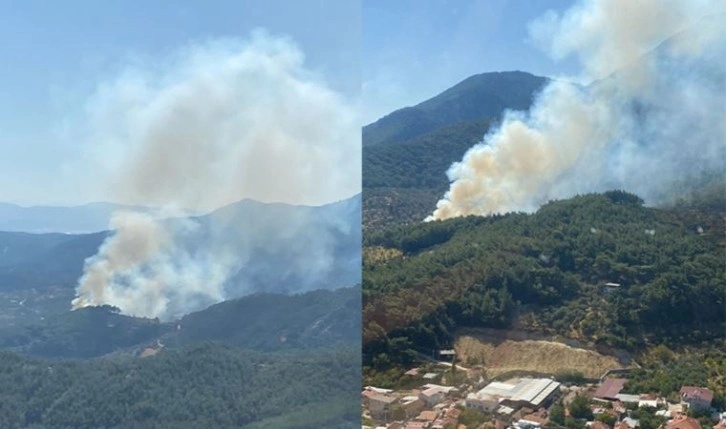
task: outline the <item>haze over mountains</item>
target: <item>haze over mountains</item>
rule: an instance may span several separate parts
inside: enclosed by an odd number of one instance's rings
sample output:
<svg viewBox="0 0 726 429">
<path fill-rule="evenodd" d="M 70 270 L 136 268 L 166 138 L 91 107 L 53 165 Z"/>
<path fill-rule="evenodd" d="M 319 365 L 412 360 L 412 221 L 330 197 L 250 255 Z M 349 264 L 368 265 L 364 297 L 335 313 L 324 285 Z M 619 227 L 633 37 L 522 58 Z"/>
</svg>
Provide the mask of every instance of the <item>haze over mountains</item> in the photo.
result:
<svg viewBox="0 0 726 429">
<path fill-rule="evenodd" d="M 291 293 L 350 286 L 360 283 L 360 253 L 361 233 L 360 229 L 361 195 L 349 199 L 319 207 L 297 206 L 282 204 L 267 204 L 246 200 L 224 207 L 209 214 L 191 219 L 195 227 L 178 245 L 191 254 L 203 258 L 217 250 L 209 245 L 224 246 L 225 254 L 238 257 L 237 269 L 223 284 L 222 298 L 180 302 L 176 312 L 165 314 L 171 319 L 226 299 L 237 298 L 254 292 Z M 32 288 L 41 290 L 57 286 L 69 309 L 74 289 L 83 273 L 85 260 L 96 254 L 105 239 L 114 235 L 111 231 L 104 231 L 97 233 L 76 235 L 52 233 L 46 234 L 32 234 L 20 232 L 0 232 L 0 291 L 26 291 Z M 163 222 L 174 225 L 188 221 L 181 219 L 170 219 Z M 307 227 L 298 228 L 301 223 Z"/>
<path fill-rule="evenodd" d="M 126 205 L 103 202 L 98 202 L 77 206 L 23 206 L 15 204 L 0 202 L 0 231 L 26 232 L 33 233 L 49 233 L 53 232 L 71 234 L 80 234 L 104 231 L 108 229 L 111 216 L 116 211 L 125 211 L 148 212 L 153 209 L 147 207 Z"/>
<path fill-rule="evenodd" d="M 0 232 L 0 423 L 3 427 L 72 428 L 185 428 L 202 427 L 355 428 L 359 420 L 360 340 L 361 195 L 320 207 L 268 204 L 245 199 L 200 217 L 167 219 L 159 222 L 171 229 L 190 224 L 196 226 L 175 244 L 191 254 L 214 254 L 210 246 L 225 244 L 241 259 L 240 269 L 225 281 L 224 296 L 218 301 L 184 301 L 178 313 L 167 313 L 162 320 L 121 314 L 121 309 L 105 305 L 68 310 L 86 260 L 95 255 L 114 231 L 80 234 Z M 277 398 L 261 405 L 260 395 Z M 72 398 L 59 409 L 58 397 Z"/>
</svg>

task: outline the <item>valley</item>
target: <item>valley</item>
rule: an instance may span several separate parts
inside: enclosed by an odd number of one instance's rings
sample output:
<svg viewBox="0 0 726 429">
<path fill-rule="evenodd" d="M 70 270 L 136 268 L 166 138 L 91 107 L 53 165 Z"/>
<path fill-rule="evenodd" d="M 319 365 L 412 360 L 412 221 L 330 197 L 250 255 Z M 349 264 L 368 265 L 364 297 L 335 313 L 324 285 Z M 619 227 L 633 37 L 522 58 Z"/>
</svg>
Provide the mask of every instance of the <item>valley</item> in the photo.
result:
<svg viewBox="0 0 726 429">
<path fill-rule="evenodd" d="M 209 427 L 348 428 L 358 419 L 359 401 L 354 386 L 360 378 L 360 288 L 359 283 L 360 237 L 360 196 L 325 207 L 308 207 L 244 201 L 193 220 L 201 227 L 194 236 L 186 236 L 184 245 L 200 249 L 220 241 L 213 235 L 226 235 L 230 240 L 253 234 L 244 225 L 262 216 L 269 225 L 309 223 L 310 229 L 287 239 L 274 242 L 274 232 L 268 230 L 266 243 L 253 241 L 254 254 L 247 262 L 257 270 L 243 269 L 228 280 L 229 297 L 166 319 L 131 316 L 111 304 L 69 310 L 85 263 L 115 231 L 76 235 L 52 233 L 0 232 L 0 316 L 0 426 L 4 428 L 175 428 Z M 329 249 L 334 255 L 331 270 L 308 273 L 311 268 L 289 262 L 296 253 L 295 246 Z M 260 395 L 279 399 L 262 403 Z M 183 219 L 167 219 L 173 225 L 184 223 Z M 315 393 L 305 392 L 313 385 Z"/>
</svg>

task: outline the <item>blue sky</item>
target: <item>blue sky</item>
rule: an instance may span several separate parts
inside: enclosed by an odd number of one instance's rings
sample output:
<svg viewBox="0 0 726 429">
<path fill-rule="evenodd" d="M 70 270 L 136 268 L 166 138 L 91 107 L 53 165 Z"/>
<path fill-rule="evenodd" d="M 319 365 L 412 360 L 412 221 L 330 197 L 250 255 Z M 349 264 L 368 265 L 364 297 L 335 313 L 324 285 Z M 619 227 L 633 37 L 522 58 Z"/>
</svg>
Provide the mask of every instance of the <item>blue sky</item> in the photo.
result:
<svg viewBox="0 0 726 429">
<path fill-rule="evenodd" d="M 548 76 L 577 73 L 573 61 L 558 63 L 527 41 L 527 24 L 552 8 L 562 11 L 573 2 L 560 0 L 401 0 L 262 0 L 226 1 L 157 0 L 152 2 L 71 0 L 63 2 L 0 0 L 0 200 L 25 204 L 80 204 L 91 201 L 112 199 L 97 188 L 85 186 L 98 180 L 91 171 L 87 172 L 76 163 L 82 143 L 67 136 L 68 119 L 77 116 L 98 84 L 112 80 L 133 60 L 152 64 L 156 58 L 166 58 L 188 44 L 218 38 L 246 38 L 254 28 L 265 27 L 270 33 L 289 35 L 305 54 L 307 67 L 320 73 L 331 88 L 361 102 L 361 118 L 364 125 L 395 109 L 423 101 L 473 74 L 487 71 L 520 70 Z"/>
<path fill-rule="evenodd" d="M 174 1 L 166 0 L 144 1 L 136 0 L 114 1 L 70 0 L 61 2 L 0 0 L 0 162 L 0 200 L 26 204 L 77 204 L 106 198 L 101 193 L 79 188 L 81 180 L 94 181 L 93 176 L 69 181 L 59 180 L 61 164 L 76 157 L 78 143 L 61 138 L 65 119 L 83 105 L 89 92 L 99 83 L 113 76 L 128 63 L 129 58 L 141 58 L 147 61 L 167 56 L 188 44 L 216 38 L 246 38 L 254 28 L 263 27 L 271 33 L 289 35 L 305 54 L 307 66 L 323 75 L 331 88 L 353 98 L 360 94 L 360 2 L 352 0 L 314 0 Z"/>
<path fill-rule="evenodd" d="M 362 115 L 364 123 L 369 123 L 396 109 L 418 103 L 438 93 L 471 75 L 489 71 L 519 70 L 545 76 L 570 75 L 577 73 L 574 60 L 568 59 L 558 64 L 528 40 L 528 23 L 549 10 L 563 11 L 573 5 L 573 1 L 549 0 L 363 0 L 362 66 Z"/>
</svg>

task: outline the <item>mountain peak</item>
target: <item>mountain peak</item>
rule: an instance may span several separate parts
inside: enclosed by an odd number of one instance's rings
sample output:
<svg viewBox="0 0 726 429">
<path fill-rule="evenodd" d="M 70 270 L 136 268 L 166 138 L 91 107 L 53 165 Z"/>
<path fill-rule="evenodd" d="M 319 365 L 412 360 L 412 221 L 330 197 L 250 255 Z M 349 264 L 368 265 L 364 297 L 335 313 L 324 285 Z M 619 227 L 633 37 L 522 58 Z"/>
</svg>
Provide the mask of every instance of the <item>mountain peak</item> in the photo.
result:
<svg viewBox="0 0 726 429">
<path fill-rule="evenodd" d="M 489 72 L 472 75 L 439 94 L 414 106 L 396 110 L 373 123 L 363 127 L 363 146 L 383 144 L 397 144 L 407 141 L 436 129 L 463 122 L 485 119 L 498 119 L 505 110 L 525 110 L 529 108 L 536 93 L 544 86 L 548 79 L 520 71 L 504 71 L 500 72 Z"/>
</svg>

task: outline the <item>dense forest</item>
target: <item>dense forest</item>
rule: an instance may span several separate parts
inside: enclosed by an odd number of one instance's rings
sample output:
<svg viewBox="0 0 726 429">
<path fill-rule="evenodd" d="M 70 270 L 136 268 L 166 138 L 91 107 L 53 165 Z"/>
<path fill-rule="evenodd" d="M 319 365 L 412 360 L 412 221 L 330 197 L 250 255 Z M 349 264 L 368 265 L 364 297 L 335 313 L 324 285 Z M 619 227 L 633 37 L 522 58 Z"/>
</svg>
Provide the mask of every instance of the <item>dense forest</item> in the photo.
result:
<svg viewBox="0 0 726 429">
<path fill-rule="evenodd" d="M 546 204 L 533 214 L 515 213 L 485 217 L 458 218 L 446 221 L 394 226 L 366 234 L 364 252 L 364 361 L 366 374 L 371 379 L 391 368 L 413 362 L 416 351 L 450 344 L 458 326 L 506 328 L 516 323 L 519 328 L 585 340 L 601 347 L 615 347 L 639 353 L 658 343 L 676 349 L 689 345 L 717 346 L 726 328 L 726 279 L 724 275 L 724 244 L 722 211 L 701 210 L 696 224 L 684 212 L 695 208 L 673 207 L 667 210 L 645 207 L 641 198 L 620 190 L 599 194 L 589 194 Z M 605 283 L 619 284 L 608 288 Z"/>
<path fill-rule="evenodd" d="M 360 385 L 360 350 L 356 345 L 282 353 L 260 353 L 220 344 L 204 343 L 176 350 L 163 350 L 156 355 L 144 358 L 123 357 L 81 361 L 37 360 L 23 357 L 14 353 L 0 351 L 0 428 L 64 429 L 103 428 L 180 429 L 209 427 L 224 428 L 354 428 L 359 421 L 359 391 L 350 387 Z"/>
<path fill-rule="evenodd" d="M 262 293 L 220 303 L 172 322 L 126 316 L 110 305 L 63 312 L 26 325 L 0 326 L 0 363 L 0 428 L 137 428 L 180 429 L 204 427 L 235 428 L 335 428 L 358 427 L 352 423 L 359 422 L 360 352 L 360 286 L 331 290 L 319 290 L 293 295 Z"/>
<path fill-rule="evenodd" d="M 319 290 L 293 295 L 270 293 L 260 293 L 220 303 L 201 311 L 189 314 L 179 320 L 163 323 L 156 319 L 137 318 L 119 314 L 119 310 L 109 306 L 91 307 L 49 316 L 43 320 L 17 326 L 0 326 L 0 349 L 10 349 L 35 357 L 78 359 L 94 358 L 117 352 L 131 353 L 155 344 L 158 338 L 168 347 L 181 347 L 205 341 L 218 341 L 259 351 L 271 351 L 308 348 L 341 344 L 358 344 L 360 340 L 360 309 L 361 303 L 360 286 L 331 290 Z"/>
</svg>

